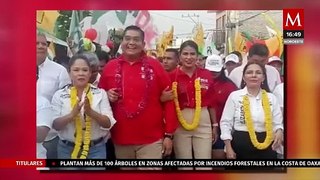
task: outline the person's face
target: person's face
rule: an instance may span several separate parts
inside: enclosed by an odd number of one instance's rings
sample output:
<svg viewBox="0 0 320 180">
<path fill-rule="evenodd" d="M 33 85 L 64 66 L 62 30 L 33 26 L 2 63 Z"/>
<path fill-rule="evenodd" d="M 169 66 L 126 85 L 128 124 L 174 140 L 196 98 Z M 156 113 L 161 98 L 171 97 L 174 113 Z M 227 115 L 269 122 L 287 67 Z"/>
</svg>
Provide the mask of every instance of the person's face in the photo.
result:
<svg viewBox="0 0 320 180">
<path fill-rule="evenodd" d="M 101 60 L 99 62 L 99 73 L 102 74 L 104 66 L 105 66 L 106 62 L 107 61 Z"/>
<path fill-rule="evenodd" d="M 121 44 L 121 46 L 123 53 L 125 56 L 135 58 L 139 56 L 143 50 L 145 45 L 145 43 L 142 38 L 140 32 L 135 30 L 128 30 L 124 35 L 123 40 Z"/>
<path fill-rule="evenodd" d="M 89 82 L 92 83 L 95 81 L 99 72 L 99 66 L 91 66 L 91 76 Z"/>
<path fill-rule="evenodd" d="M 205 64 L 206 60 L 202 55 L 198 55 L 198 58 L 196 63 L 197 67 L 201 68 L 205 68 Z"/>
<path fill-rule="evenodd" d="M 198 54 L 196 50 L 196 49 L 192 48 L 194 47 L 187 46 L 186 47 L 182 49 L 180 55 L 180 59 L 182 66 L 186 67 L 187 68 L 191 68 L 196 66 L 196 62 L 198 58 L 197 59 Z"/>
<path fill-rule="evenodd" d="M 86 61 L 82 59 L 78 59 L 71 65 L 70 70 L 70 77 L 74 85 L 75 86 L 79 87 L 83 87 L 87 85 L 91 76 L 91 71 L 89 66 L 86 62 Z"/>
<path fill-rule="evenodd" d="M 275 67 L 281 75 L 282 63 L 278 61 L 274 61 L 274 62 L 269 63 L 269 65 Z"/>
<path fill-rule="evenodd" d="M 244 74 L 243 78 L 245 83 L 246 83 L 247 87 L 256 88 L 260 87 L 265 78 L 263 71 L 259 65 L 255 64 L 250 64 L 252 65 L 249 65 L 244 73 Z"/>
<path fill-rule="evenodd" d="M 162 61 L 163 66 L 166 71 L 169 72 L 176 68 L 178 64 L 178 58 L 175 54 L 174 52 L 165 52 L 164 57 Z"/>
<path fill-rule="evenodd" d="M 47 51 L 48 45 L 47 40 L 44 36 L 38 35 L 37 37 L 36 48 L 37 54 L 37 58 L 43 58 L 47 56 Z"/>
<path fill-rule="evenodd" d="M 230 61 L 226 63 L 225 62 L 225 66 L 229 74 L 230 74 L 232 70 L 239 66 L 237 63 Z"/>
<path fill-rule="evenodd" d="M 248 62 L 251 62 L 260 63 L 264 65 L 266 65 L 268 61 L 268 56 L 261 56 L 257 55 L 253 55 L 249 57 L 248 58 Z"/>
</svg>

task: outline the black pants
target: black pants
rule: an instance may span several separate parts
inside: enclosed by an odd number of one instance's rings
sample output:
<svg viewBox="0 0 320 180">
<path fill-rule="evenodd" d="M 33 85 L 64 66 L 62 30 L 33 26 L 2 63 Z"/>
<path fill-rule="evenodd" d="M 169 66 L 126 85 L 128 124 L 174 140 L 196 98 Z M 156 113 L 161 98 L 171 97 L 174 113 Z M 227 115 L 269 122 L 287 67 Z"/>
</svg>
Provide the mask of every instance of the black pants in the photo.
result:
<svg viewBox="0 0 320 180">
<path fill-rule="evenodd" d="M 111 139 L 111 138 L 107 141 L 106 145 L 107 157 L 108 160 L 114 160 L 116 159 L 114 145 Z M 120 168 L 117 167 L 108 167 L 105 169 L 110 170 L 115 170 Z"/>
<path fill-rule="evenodd" d="M 271 142 L 270 146 L 263 150 L 260 150 L 254 147 L 250 139 L 249 133 L 247 132 L 239 131 L 235 131 L 233 134 L 233 139 L 231 142 L 232 147 L 236 154 L 238 160 L 239 159 L 277 159 L 277 156 L 276 151 L 272 151 L 272 144 Z M 256 133 L 257 138 L 260 143 L 264 141 L 267 133 L 263 132 L 261 133 Z"/>
<path fill-rule="evenodd" d="M 233 149 L 236 154 L 236 159 L 241 160 L 247 160 L 252 159 L 256 160 L 263 159 L 277 159 L 277 152 L 272 150 L 272 144 L 271 142 L 270 146 L 263 150 L 260 150 L 254 147 L 250 139 L 249 133 L 247 132 L 239 131 L 235 131 L 233 134 L 233 140 L 231 141 L 231 145 Z M 254 167 L 233 167 L 229 168 L 228 166 L 227 170 L 263 170 L 261 171 L 268 170 L 272 170 L 275 168 L 266 167 L 268 168 Z M 265 132 L 260 133 L 256 133 L 257 138 L 260 143 L 264 141 L 266 136 Z"/>
</svg>

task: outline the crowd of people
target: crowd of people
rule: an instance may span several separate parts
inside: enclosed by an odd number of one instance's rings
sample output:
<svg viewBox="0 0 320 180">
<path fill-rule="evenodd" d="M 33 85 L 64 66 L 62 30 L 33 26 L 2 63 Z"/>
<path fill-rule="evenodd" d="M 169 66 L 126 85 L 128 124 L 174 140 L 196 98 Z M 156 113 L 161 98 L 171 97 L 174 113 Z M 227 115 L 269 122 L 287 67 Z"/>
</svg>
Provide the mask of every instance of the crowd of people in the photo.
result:
<svg viewBox="0 0 320 180">
<path fill-rule="evenodd" d="M 254 44 L 249 50 L 246 64 L 243 63 L 243 57 L 241 53 L 234 51 L 224 57 L 214 54 L 207 57 L 200 56 L 198 52 L 198 46 L 194 41 L 190 40 L 183 42 L 179 49 L 170 48 L 166 50 L 161 62 L 155 58 L 147 55 L 145 51 L 144 33 L 138 26 L 129 26 L 124 30 L 123 39 L 121 43 L 122 55 L 109 61 L 108 54 L 101 50 L 94 53 L 80 51 L 74 53 L 65 67 L 47 58 L 48 43 L 44 34 L 37 33 L 37 157 L 52 159 L 152 159 L 172 158 L 179 159 L 270 159 L 283 158 L 283 84 L 280 76 L 282 64 L 280 57 L 269 57 L 269 51 L 267 46 L 262 44 Z M 162 168 L 145 167 L 140 169 L 158 170 Z"/>
</svg>

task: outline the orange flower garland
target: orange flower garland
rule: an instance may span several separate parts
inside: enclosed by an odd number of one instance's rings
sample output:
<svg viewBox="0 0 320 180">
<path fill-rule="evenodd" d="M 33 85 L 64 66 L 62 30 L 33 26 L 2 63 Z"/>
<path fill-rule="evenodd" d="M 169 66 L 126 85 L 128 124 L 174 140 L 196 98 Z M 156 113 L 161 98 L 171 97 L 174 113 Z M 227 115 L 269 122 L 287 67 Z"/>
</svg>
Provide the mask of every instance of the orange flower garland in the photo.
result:
<svg viewBox="0 0 320 180">
<path fill-rule="evenodd" d="M 265 148 L 269 147 L 273 140 L 273 127 L 272 123 L 271 110 L 268 98 L 267 92 L 264 90 L 262 90 L 262 104 L 265 116 L 265 121 L 266 137 L 264 141 L 265 142 L 259 143 L 258 141 L 255 132 L 250 110 L 250 103 L 249 99 L 247 95 L 243 97 L 244 114 L 245 118 L 245 123 L 247 127 L 251 141 L 254 146 L 255 147 L 260 150 L 267 149 Z"/>
<path fill-rule="evenodd" d="M 75 127 L 76 133 L 74 150 L 72 151 L 71 156 L 72 159 L 78 159 L 78 158 L 82 159 L 86 159 L 88 155 L 90 146 L 91 136 L 91 119 L 88 115 L 85 120 L 85 126 L 84 139 L 82 136 L 82 124 L 81 120 L 80 113 L 75 117 Z M 77 95 L 77 90 L 75 87 L 71 87 L 70 97 L 71 102 L 71 106 L 72 108 L 74 107 L 76 103 L 78 98 Z M 88 92 L 87 94 L 87 98 L 89 99 L 90 105 L 92 102 L 92 94 L 90 90 L 89 91 L 90 85 L 89 83 L 83 92 Z M 81 147 L 82 145 L 82 150 L 80 156 L 79 158 L 79 154 Z"/>
<path fill-rule="evenodd" d="M 182 114 L 179 104 L 178 98 L 177 87 L 178 83 L 176 81 L 172 83 L 172 87 L 174 99 L 173 99 L 175 104 L 177 116 L 179 121 L 184 129 L 191 131 L 197 128 L 199 124 L 201 112 L 201 90 L 200 79 L 198 78 L 194 81 L 195 93 L 195 102 L 196 106 L 195 108 L 195 112 L 192 123 L 190 124 L 187 123 Z"/>
</svg>

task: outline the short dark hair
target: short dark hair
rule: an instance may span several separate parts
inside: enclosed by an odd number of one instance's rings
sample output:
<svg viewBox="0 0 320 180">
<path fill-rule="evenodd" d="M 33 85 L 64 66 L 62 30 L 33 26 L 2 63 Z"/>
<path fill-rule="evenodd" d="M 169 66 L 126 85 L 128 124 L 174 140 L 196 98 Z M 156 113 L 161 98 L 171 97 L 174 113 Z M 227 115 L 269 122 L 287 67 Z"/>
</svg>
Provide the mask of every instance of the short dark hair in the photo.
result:
<svg viewBox="0 0 320 180">
<path fill-rule="evenodd" d="M 250 65 L 255 64 L 259 65 L 263 72 L 265 78 L 262 84 L 261 83 L 261 88 L 267 91 L 268 92 L 270 92 L 269 85 L 268 87 L 267 75 L 265 66 L 263 64 L 256 62 L 248 62 L 245 66 L 243 70 L 243 72 L 241 84 L 241 89 L 245 87 L 245 83 L 243 79 L 244 76 L 247 69 Z"/>
<path fill-rule="evenodd" d="M 68 70 L 70 73 L 71 67 L 75 62 L 77 59 L 81 59 L 85 60 L 85 61 L 89 67 L 90 71 L 91 69 L 90 62 L 88 58 L 84 55 L 80 53 L 79 54 L 75 54 L 74 57 L 73 55 L 69 61 L 69 65 Z"/>
<path fill-rule="evenodd" d="M 110 58 L 107 52 L 102 50 L 97 51 L 96 53 L 98 57 L 99 61 L 104 61 L 108 62 Z"/>
<path fill-rule="evenodd" d="M 182 51 L 185 47 L 189 46 L 195 49 L 197 53 L 197 56 L 199 54 L 198 47 L 198 46 L 195 42 L 191 40 L 186 40 L 188 41 L 183 42 L 180 47 L 180 55 Z"/>
<path fill-rule="evenodd" d="M 123 36 L 125 35 L 127 31 L 131 30 L 138 31 L 140 34 L 143 42 L 144 40 L 144 32 L 140 27 L 133 25 L 129 25 L 131 26 L 127 26 L 124 31 Z"/>
<path fill-rule="evenodd" d="M 248 56 L 251 57 L 254 55 L 257 55 L 263 57 L 268 57 L 269 55 L 269 51 L 268 47 L 264 44 L 261 44 L 258 43 L 254 44 L 250 47 Z"/>
<path fill-rule="evenodd" d="M 168 48 L 164 51 L 166 52 L 170 52 L 174 53 L 174 54 L 178 60 L 179 57 L 179 54 L 178 49 L 174 48 Z"/>
</svg>

